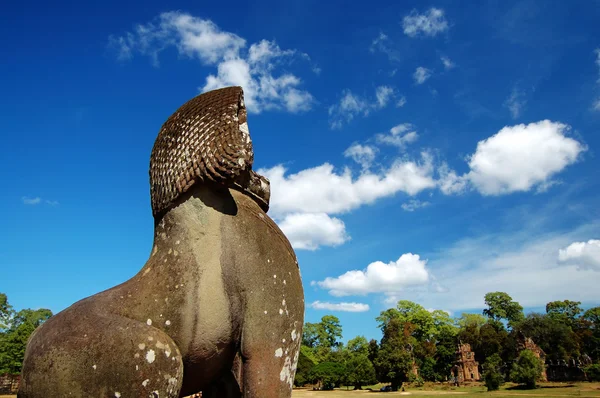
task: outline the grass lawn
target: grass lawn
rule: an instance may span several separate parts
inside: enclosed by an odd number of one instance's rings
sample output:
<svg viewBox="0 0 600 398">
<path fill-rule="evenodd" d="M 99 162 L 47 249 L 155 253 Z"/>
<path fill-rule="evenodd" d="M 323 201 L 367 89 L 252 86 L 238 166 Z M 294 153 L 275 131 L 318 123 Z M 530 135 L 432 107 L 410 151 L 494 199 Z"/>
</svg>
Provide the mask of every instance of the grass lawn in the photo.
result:
<svg viewBox="0 0 600 398">
<path fill-rule="evenodd" d="M 515 397 L 592 397 L 600 397 L 600 383 L 543 383 L 541 388 L 533 390 L 525 390 L 516 388 L 513 384 L 508 383 L 502 387 L 500 391 L 492 392 L 487 392 L 485 386 L 459 387 L 447 387 L 443 388 L 438 385 L 434 385 L 417 388 L 405 388 L 406 392 L 371 392 L 367 390 L 359 391 L 348 391 L 344 389 L 329 391 L 315 391 L 304 389 L 295 389 L 292 396 L 294 398 L 312 397 L 319 398 L 344 398 L 376 396 L 386 397 L 405 396 L 411 395 L 416 398 L 439 397 L 444 395 L 455 398 L 482 396 L 487 396 L 500 398 Z"/>
<path fill-rule="evenodd" d="M 600 383 L 543 383 L 541 388 L 533 390 L 524 390 L 516 388 L 513 384 L 508 383 L 502 387 L 500 391 L 492 392 L 487 392 L 485 387 L 481 386 L 463 387 L 447 387 L 443 388 L 439 385 L 433 385 L 416 388 L 407 387 L 405 392 L 371 392 L 367 390 L 357 391 L 342 389 L 337 389 L 333 391 L 314 391 L 307 389 L 295 389 L 291 398 L 302 398 L 306 397 L 323 398 L 385 397 L 410 396 L 417 398 L 428 398 L 444 396 L 455 398 L 485 396 L 497 398 L 522 397 L 596 397 L 600 398 Z M 16 395 L 0 395 L 0 398 L 16 398 Z"/>
</svg>

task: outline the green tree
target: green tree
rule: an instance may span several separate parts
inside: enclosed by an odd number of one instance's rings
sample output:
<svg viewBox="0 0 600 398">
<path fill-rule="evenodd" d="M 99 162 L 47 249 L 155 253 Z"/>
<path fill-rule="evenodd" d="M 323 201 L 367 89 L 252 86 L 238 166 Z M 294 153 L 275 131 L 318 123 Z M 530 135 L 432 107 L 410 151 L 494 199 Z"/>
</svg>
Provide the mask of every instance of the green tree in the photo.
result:
<svg viewBox="0 0 600 398">
<path fill-rule="evenodd" d="M 9 303 L 6 295 L 0 292 L 0 373 L 9 373 L 16 374 L 20 373 L 27 343 L 29 338 L 35 329 L 52 316 L 52 312 L 47 309 L 39 309 L 37 310 L 25 309 L 15 312 Z"/>
<path fill-rule="evenodd" d="M 375 369 L 373 365 L 366 354 L 359 354 L 353 354 L 346 363 L 346 381 L 349 385 L 353 385 L 355 390 L 361 390 L 363 385 L 374 384 L 377 382 Z"/>
<path fill-rule="evenodd" d="M 577 318 L 583 311 L 580 306 L 582 302 L 576 301 L 565 300 L 563 301 L 555 301 L 547 303 L 546 308 L 546 312 L 548 316 L 571 327 L 575 324 Z"/>
<path fill-rule="evenodd" d="M 489 307 L 483 310 L 483 314 L 495 321 L 499 321 L 506 320 L 510 326 L 524 319 L 523 308 L 518 302 L 512 300 L 511 296 L 503 292 L 490 292 L 485 295 L 485 304 Z"/>
<path fill-rule="evenodd" d="M 527 350 L 522 350 L 517 360 L 513 365 L 510 374 L 511 381 L 520 384 L 524 384 L 526 388 L 532 389 L 536 387 L 536 383 L 540 380 L 543 369 L 543 365 L 540 359 L 536 357 L 532 351 L 525 349 Z"/>
<path fill-rule="evenodd" d="M 0 292 L 0 333 L 4 330 L 9 327 L 10 322 L 14 314 L 12 306 L 8 303 L 8 299 L 6 294 Z"/>
<path fill-rule="evenodd" d="M 313 367 L 309 373 L 309 379 L 312 383 L 320 385 L 323 390 L 331 390 L 342 382 L 346 371 L 343 364 L 334 362 L 324 362 Z"/>
<path fill-rule="evenodd" d="M 545 314 L 531 313 L 521 322 L 515 326 L 516 330 L 531 338 L 545 353 L 547 359 L 555 361 L 558 360 L 567 360 L 579 357 L 580 353 L 577 338 L 571 327 L 564 323 L 560 320 L 549 316 Z"/>
<path fill-rule="evenodd" d="M 354 354 L 366 355 L 367 357 L 369 354 L 369 343 L 364 336 L 358 336 L 348 341 L 347 345 L 347 349 Z"/>
<path fill-rule="evenodd" d="M 341 343 L 339 341 L 342 337 L 342 327 L 339 320 L 336 316 L 330 315 L 326 315 L 321 318 L 319 333 L 319 343 L 328 347 L 333 348 L 340 346 Z"/>
<path fill-rule="evenodd" d="M 493 391 L 498 390 L 500 386 L 504 381 L 503 376 L 501 372 L 502 361 L 500 356 L 496 353 L 487 358 L 483 366 L 484 370 L 484 376 L 485 384 L 488 390 L 489 391 Z"/>
<path fill-rule="evenodd" d="M 582 336 L 582 343 L 587 354 L 596 362 L 600 362 L 600 307 L 594 307 L 589 309 L 581 316 L 580 321 L 582 323 L 580 333 Z"/>
<path fill-rule="evenodd" d="M 457 326 L 461 329 L 466 329 L 467 327 L 471 327 L 479 331 L 480 328 L 487 323 L 488 319 L 481 314 L 471 313 L 462 313 L 460 317 L 456 321 Z"/>
<path fill-rule="evenodd" d="M 381 381 L 386 382 L 390 382 L 393 390 L 397 390 L 403 383 L 408 380 L 408 375 L 412 368 L 413 360 L 412 356 L 408 348 L 411 332 L 409 324 L 403 324 L 398 317 L 390 317 L 381 325 L 383 332 L 383 336 L 375 363 Z"/>
<path fill-rule="evenodd" d="M 311 370 L 316 366 L 318 362 L 312 350 L 307 346 L 301 344 L 300 350 L 294 382 L 295 386 L 302 386 L 310 381 L 309 376 Z"/>
</svg>

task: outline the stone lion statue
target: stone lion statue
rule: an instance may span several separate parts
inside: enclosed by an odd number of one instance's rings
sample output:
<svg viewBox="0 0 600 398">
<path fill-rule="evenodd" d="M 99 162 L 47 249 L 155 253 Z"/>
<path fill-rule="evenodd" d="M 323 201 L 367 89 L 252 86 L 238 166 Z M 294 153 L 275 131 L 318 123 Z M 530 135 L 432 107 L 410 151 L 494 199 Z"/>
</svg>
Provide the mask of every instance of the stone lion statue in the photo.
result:
<svg viewBox="0 0 600 398">
<path fill-rule="evenodd" d="M 242 88 L 228 87 L 199 95 L 181 106 L 162 126 L 152 150 L 150 164 L 151 200 L 155 222 L 154 243 L 148 260 L 139 272 L 128 281 L 80 301 L 52 317 L 34 332 L 27 346 L 18 398 L 45 397 L 181 397 L 202 392 L 202 397 L 290 397 L 300 348 L 304 313 L 303 291 L 297 260 L 289 241 L 267 214 L 270 192 L 269 181 L 252 170 L 253 155 Z"/>
</svg>

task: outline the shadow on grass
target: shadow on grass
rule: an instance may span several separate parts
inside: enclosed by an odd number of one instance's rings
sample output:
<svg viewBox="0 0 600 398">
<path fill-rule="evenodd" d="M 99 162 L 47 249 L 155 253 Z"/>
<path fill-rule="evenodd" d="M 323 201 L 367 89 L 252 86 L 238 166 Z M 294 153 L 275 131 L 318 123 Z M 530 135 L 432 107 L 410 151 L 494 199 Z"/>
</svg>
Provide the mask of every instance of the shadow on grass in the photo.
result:
<svg viewBox="0 0 600 398">
<path fill-rule="evenodd" d="M 538 386 L 535 388 L 530 388 L 526 386 L 522 385 L 519 385 L 506 388 L 505 390 L 509 391 L 514 390 L 534 390 L 547 389 L 566 388 L 577 387 L 573 384 L 567 384 L 569 385 L 551 386 Z"/>
</svg>

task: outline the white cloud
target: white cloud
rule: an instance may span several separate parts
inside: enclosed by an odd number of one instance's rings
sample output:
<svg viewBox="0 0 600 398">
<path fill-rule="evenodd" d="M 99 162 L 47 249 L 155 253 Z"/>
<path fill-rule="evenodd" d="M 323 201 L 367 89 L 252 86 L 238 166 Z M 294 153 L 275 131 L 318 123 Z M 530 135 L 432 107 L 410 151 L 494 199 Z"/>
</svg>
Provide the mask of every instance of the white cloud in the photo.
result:
<svg viewBox="0 0 600 398">
<path fill-rule="evenodd" d="M 504 106 L 509 109 L 513 119 L 517 119 L 520 115 L 522 111 L 526 104 L 525 92 L 514 87 L 510 95 L 504 103 Z"/>
<path fill-rule="evenodd" d="M 376 147 L 354 143 L 344 152 L 344 156 L 352 158 L 356 162 L 361 165 L 363 169 L 368 169 L 371 165 L 375 159 L 376 153 L 379 151 Z"/>
<path fill-rule="evenodd" d="M 278 225 L 285 234 L 294 248 L 308 250 L 315 250 L 320 246 L 338 246 L 350 239 L 346 232 L 344 222 L 337 218 L 332 218 L 324 213 L 295 213 L 286 215 Z"/>
<path fill-rule="evenodd" d="M 415 195 L 425 189 L 435 187 L 436 183 L 432 177 L 433 167 L 431 156 L 423 152 L 421 162 L 406 160 L 398 160 L 382 173 L 363 172 L 358 178 L 353 178 L 351 171 L 346 168 L 341 174 L 335 173 L 332 165 L 327 163 L 313 168 L 303 170 L 295 174 L 286 175 L 287 170 L 281 165 L 268 169 L 258 170 L 264 175 L 271 181 L 271 194 L 270 211 L 275 215 L 283 215 L 291 213 L 322 213 L 333 214 L 347 212 L 366 204 L 370 204 L 381 198 L 391 196 L 399 192 L 403 192 L 409 195 Z"/>
<path fill-rule="evenodd" d="M 600 271 L 600 240 L 593 240 L 593 239 L 586 242 L 573 242 L 568 247 L 559 250 L 558 258 L 560 262 L 576 265 L 580 269 L 588 269 L 598 271 Z"/>
<path fill-rule="evenodd" d="M 432 72 L 431 71 L 431 70 L 424 67 L 417 67 L 413 75 L 413 78 L 418 85 L 422 84 L 431 77 Z"/>
<path fill-rule="evenodd" d="M 388 86 L 380 86 L 376 88 L 374 100 L 368 100 L 360 96 L 353 93 L 347 89 L 342 92 L 342 96 L 339 102 L 329 107 L 328 111 L 330 118 L 330 127 L 333 129 L 341 128 L 345 121 L 347 123 L 353 120 L 355 116 L 359 115 L 368 116 L 371 111 L 381 109 L 387 106 L 389 100 L 395 96 L 394 89 Z"/>
<path fill-rule="evenodd" d="M 443 281 L 446 290 L 438 292 L 427 290 L 409 290 L 404 293 L 403 298 L 417 302 L 426 307 L 439 307 L 441 302 L 448 309 L 454 311 L 484 308 L 484 294 L 493 291 L 505 291 L 524 307 L 543 307 L 547 302 L 567 299 L 589 303 L 597 303 L 600 299 L 600 291 L 597 287 L 598 272 L 588 268 L 578 267 L 575 262 L 560 263 L 557 254 L 558 250 L 577 240 L 583 235 L 597 235 L 600 231 L 600 223 L 596 222 L 581 226 L 571 232 L 563 233 L 550 232 L 543 222 L 519 215 L 518 226 L 501 233 L 486 234 L 463 239 L 446 248 L 442 248 L 439 252 L 429 254 L 429 267 L 439 281 Z M 556 211 L 564 211 L 564 203 L 545 217 L 555 219 Z M 537 224 L 540 231 L 533 231 L 531 225 Z"/>
<path fill-rule="evenodd" d="M 450 169 L 446 163 L 443 163 L 438 169 L 439 178 L 438 181 L 438 185 L 441 191 L 446 195 L 459 194 L 463 193 L 467 190 L 469 181 L 467 175 L 458 176 L 455 171 Z"/>
<path fill-rule="evenodd" d="M 430 203 L 426 201 L 422 201 L 415 199 L 411 199 L 411 200 L 407 202 L 402 204 L 401 207 L 404 211 L 412 212 L 418 209 L 426 207 L 430 205 Z"/>
<path fill-rule="evenodd" d="M 535 187 L 548 182 L 554 175 L 576 161 L 580 153 L 586 150 L 585 146 L 564 134 L 571 128 L 563 123 L 544 120 L 536 123 L 524 124 L 504 127 L 496 134 L 478 143 L 476 151 L 469 159 L 469 166 L 471 170 L 468 174 L 468 178 L 478 191 L 485 195 L 497 195 L 520 191 L 528 191 Z"/>
<path fill-rule="evenodd" d="M 456 65 L 446 56 L 441 56 L 441 60 L 443 64 L 445 69 L 451 69 Z"/>
<path fill-rule="evenodd" d="M 118 37 L 110 36 L 110 44 L 117 49 L 119 59 L 130 59 L 135 52 L 152 57 L 154 65 L 158 66 L 158 56 L 164 50 L 170 47 L 176 47 L 180 55 L 199 60 L 202 64 L 217 67 L 217 73 L 209 75 L 201 91 L 207 91 L 231 85 L 239 85 L 243 87 L 245 95 L 245 102 L 249 111 L 257 113 L 271 109 L 284 109 L 290 112 L 300 112 L 310 109 L 314 101 L 310 93 L 299 88 L 301 81 L 297 76 L 289 73 L 275 74 L 276 69 L 283 60 L 291 60 L 295 57 L 311 60 L 306 54 L 299 54 L 294 50 L 283 50 L 274 42 L 265 40 L 252 44 L 246 52 L 246 40 L 233 33 L 223 31 L 211 21 L 180 12 L 164 12 L 155 21 L 142 25 L 137 25 L 134 31 Z"/>
<path fill-rule="evenodd" d="M 22 197 L 22 202 L 27 205 L 36 205 L 41 203 L 42 201 L 43 200 L 39 197 L 32 198 L 26 197 Z"/>
<path fill-rule="evenodd" d="M 23 196 L 21 199 L 22 203 L 26 205 L 33 205 L 31 206 L 39 205 L 43 203 L 50 206 L 55 206 L 60 205 L 58 201 L 42 199 L 41 197 L 31 197 Z"/>
<path fill-rule="evenodd" d="M 388 86 L 379 86 L 376 90 L 377 105 L 381 108 L 385 107 L 390 99 L 394 94 L 394 89 Z"/>
<path fill-rule="evenodd" d="M 396 103 L 396 107 L 402 107 L 406 104 L 407 100 L 405 96 L 402 96 Z"/>
<path fill-rule="evenodd" d="M 408 123 L 404 123 L 393 127 L 390 130 L 390 134 L 377 134 L 376 139 L 378 143 L 390 145 L 395 146 L 401 149 L 405 149 L 407 145 L 416 141 L 419 137 L 417 133 L 412 125 Z"/>
<path fill-rule="evenodd" d="M 596 111 L 600 111 L 600 98 L 599 98 L 594 102 L 593 106 L 593 109 Z"/>
<path fill-rule="evenodd" d="M 387 264 L 379 261 L 369 264 L 365 270 L 355 270 L 349 271 L 336 278 L 327 277 L 326 279 L 315 283 L 321 288 L 328 290 L 330 294 L 335 296 L 364 295 L 371 293 L 385 293 L 391 295 L 401 292 L 407 287 L 427 284 L 430 278 L 429 273 L 426 267 L 427 260 L 421 260 L 419 255 L 410 253 L 404 253 L 397 261 L 393 261 Z"/>
<path fill-rule="evenodd" d="M 433 37 L 447 30 L 449 26 L 447 21 L 445 18 L 443 10 L 431 7 L 425 14 L 419 14 L 415 9 L 408 15 L 403 18 L 403 27 L 404 33 L 410 37 L 424 36 Z"/>
<path fill-rule="evenodd" d="M 368 304 L 352 302 L 331 303 L 329 302 L 314 301 L 313 303 L 309 304 L 309 307 L 320 310 L 338 311 L 349 312 L 364 312 L 369 311 L 370 308 Z"/>
<path fill-rule="evenodd" d="M 370 52 L 374 53 L 374 52 L 378 51 L 383 53 L 387 55 L 390 60 L 396 61 L 400 59 L 398 51 L 394 50 L 390 45 L 391 41 L 385 33 L 381 32 L 378 37 L 374 39 L 370 47 Z"/>
</svg>

